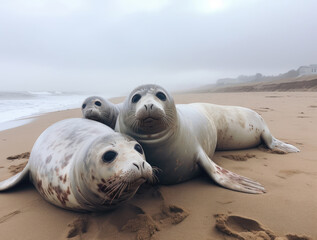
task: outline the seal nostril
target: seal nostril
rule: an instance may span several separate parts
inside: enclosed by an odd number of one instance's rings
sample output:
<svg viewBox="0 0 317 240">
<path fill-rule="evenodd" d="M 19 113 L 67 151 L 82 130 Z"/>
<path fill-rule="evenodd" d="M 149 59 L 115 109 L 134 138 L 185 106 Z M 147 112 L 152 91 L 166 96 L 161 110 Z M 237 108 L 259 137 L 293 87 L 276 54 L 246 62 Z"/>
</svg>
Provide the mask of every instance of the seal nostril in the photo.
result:
<svg viewBox="0 0 317 240">
<path fill-rule="evenodd" d="M 152 111 L 153 105 L 153 104 L 151 104 L 150 108 Z"/>
<path fill-rule="evenodd" d="M 143 161 L 142 166 L 144 170 L 145 167 L 145 163 Z"/>
<path fill-rule="evenodd" d="M 145 104 L 144 106 L 147 111 L 147 106 Z"/>
<path fill-rule="evenodd" d="M 139 170 L 139 166 L 135 163 L 133 163 L 134 167 L 135 165 L 138 170 Z"/>
</svg>

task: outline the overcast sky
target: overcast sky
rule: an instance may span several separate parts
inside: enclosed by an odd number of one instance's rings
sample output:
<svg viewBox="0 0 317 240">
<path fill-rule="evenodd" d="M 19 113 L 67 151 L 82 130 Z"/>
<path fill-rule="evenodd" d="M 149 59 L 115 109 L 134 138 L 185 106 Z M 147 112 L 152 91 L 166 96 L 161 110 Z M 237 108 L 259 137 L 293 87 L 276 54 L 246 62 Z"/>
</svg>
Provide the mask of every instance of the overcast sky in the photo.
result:
<svg viewBox="0 0 317 240">
<path fill-rule="evenodd" d="M 144 83 L 157 83 L 171 90 L 184 87 L 201 85 L 215 82 L 218 78 L 233 77 L 242 74 L 251 74 L 260 73 L 269 75 L 285 72 L 303 65 L 317 63 L 317 1 L 313 0 L 118 0 L 114 1 L 100 0 L 0 0 L 0 91 L 14 90 L 41 91 L 47 90 L 62 91 L 86 91 L 123 94 Z"/>
</svg>

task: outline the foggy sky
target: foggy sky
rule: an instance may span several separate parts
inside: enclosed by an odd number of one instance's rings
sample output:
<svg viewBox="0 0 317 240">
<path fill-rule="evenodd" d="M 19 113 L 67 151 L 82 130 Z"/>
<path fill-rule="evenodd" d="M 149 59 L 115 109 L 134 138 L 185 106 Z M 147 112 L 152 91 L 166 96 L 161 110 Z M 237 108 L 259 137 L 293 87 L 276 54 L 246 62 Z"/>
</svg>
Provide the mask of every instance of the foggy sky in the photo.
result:
<svg viewBox="0 0 317 240">
<path fill-rule="evenodd" d="M 121 94 L 128 92 L 138 85 L 146 83 L 157 83 L 169 89 L 175 89 L 215 82 L 218 78 L 235 77 L 241 74 L 251 74 L 260 73 L 269 75 L 285 72 L 303 65 L 317 63 L 317 19 L 316 15 L 317 1 L 310 0 L 134 0 L 101 1 L 93 0 L 29 0 L 0 1 L 0 91 L 47 91 L 86 91 Z"/>
</svg>

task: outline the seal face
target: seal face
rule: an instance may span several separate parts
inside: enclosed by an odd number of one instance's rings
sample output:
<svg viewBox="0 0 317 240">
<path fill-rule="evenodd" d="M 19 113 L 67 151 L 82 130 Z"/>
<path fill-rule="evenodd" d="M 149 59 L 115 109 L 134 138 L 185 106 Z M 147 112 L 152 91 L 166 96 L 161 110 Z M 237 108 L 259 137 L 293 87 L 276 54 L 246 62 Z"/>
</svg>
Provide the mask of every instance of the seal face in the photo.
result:
<svg viewBox="0 0 317 240">
<path fill-rule="evenodd" d="M 125 101 L 116 123 L 116 130 L 129 135 L 136 139 L 143 147 L 149 163 L 162 170 L 157 175 L 160 183 L 167 184 L 173 184 L 188 180 L 200 174 L 203 169 L 212 179 L 222 186 L 233 190 L 250 193 L 261 193 L 266 192 L 262 185 L 252 180 L 229 171 L 215 164 L 211 159 L 216 149 L 241 149 L 253 147 L 263 142 L 271 149 L 278 149 L 285 152 L 295 152 L 299 150 L 295 147 L 282 142 L 274 138 L 270 133 L 263 119 L 255 112 L 249 109 L 238 107 L 228 107 L 204 103 L 197 103 L 181 105 L 175 105 L 172 96 L 162 87 L 155 85 L 143 85 L 132 91 Z"/>
<path fill-rule="evenodd" d="M 145 160 L 144 152 L 140 144 L 130 137 L 115 132 L 107 126 L 97 122 L 85 119 L 67 119 L 54 124 L 44 131 L 37 140 L 33 147 L 28 164 L 22 172 L 0 183 L 0 190 L 4 190 L 14 186 L 21 180 L 21 176 L 25 176 L 29 175 L 31 181 L 42 196 L 51 203 L 63 208 L 80 211 L 87 211 L 108 210 L 129 199 L 135 194 L 140 185 L 146 181 L 152 181 L 152 168 Z"/>
<path fill-rule="evenodd" d="M 118 114 L 119 114 L 120 108 L 120 104 L 114 104 L 107 100 L 101 97 L 97 96 L 92 96 L 85 99 L 81 107 L 82 113 L 84 118 L 94 120 L 102 123 L 108 126 L 113 129 L 114 129 Z"/>
<path fill-rule="evenodd" d="M 140 87 L 135 90 L 127 99 L 124 103 L 122 107 L 122 115 L 126 123 L 132 130 L 132 135 L 137 134 L 143 135 L 160 133 L 165 131 L 175 126 L 175 114 L 176 108 L 172 97 L 163 89 L 157 86 L 153 85 L 147 85 L 149 86 Z"/>
</svg>

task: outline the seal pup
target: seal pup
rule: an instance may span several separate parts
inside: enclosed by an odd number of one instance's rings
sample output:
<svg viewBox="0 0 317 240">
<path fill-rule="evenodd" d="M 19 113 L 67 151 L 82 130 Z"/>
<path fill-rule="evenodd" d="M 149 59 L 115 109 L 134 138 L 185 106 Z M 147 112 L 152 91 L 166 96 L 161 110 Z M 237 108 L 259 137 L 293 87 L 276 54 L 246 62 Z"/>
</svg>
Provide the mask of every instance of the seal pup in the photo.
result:
<svg viewBox="0 0 317 240">
<path fill-rule="evenodd" d="M 101 97 L 97 96 L 92 96 L 85 99 L 81 107 L 82 113 L 84 118 L 94 120 L 102 123 L 108 126 L 113 129 L 115 128 L 116 121 L 121 107 L 121 103 L 119 104 L 114 104 L 107 100 Z"/>
<path fill-rule="evenodd" d="M 199 103 L 175 105 L 172 96 L 162 87 L 155 85 L 142 85 L 131 92 L 125 101 L 116 123 L 116 131 L 127 134 L 136 139 L 143 147 L 149 163 L 162 170 L 156 174 L 161 184 L 176 184 L 190 179 L 198 175 L 203 170 L 216 182 L 222 186 L 234 190 L 249 193 L 264 193 L 265 189 L 262 185 L 252 180 L 229 171 L 215 164 L 211 159 L 216 150 L 242 149 L 258 146 L 262 141 L 271 149 L 276 149 L 286 152 L 295 152 L 299 151 L 296 147 L 282 142 L 273 137 L 261 116 L 255 112 L 247 108 L 228 106 L 222 106 L 205 103 Z"/>
<path fill-rule="evenodd" d="M 0 183 L 0 191 L 12 188 L 26 178 L 30 180 L 44 199 L 53 204 L 63 208 L 78 211 L 91 211 L 108 210 L 129 199 L 135 194 L 141 184 L 152 179 L 152 168 L 145 160 L 144 152 L 140 144 L 130 137 L 113 131 L 112 129 L 98 122 L 86 119 L 75 118 L 61 121 L 52 125 L 43 132 L 36 141 L 32 149 L 29 160 L 23 171 Z"/>
</svg>

